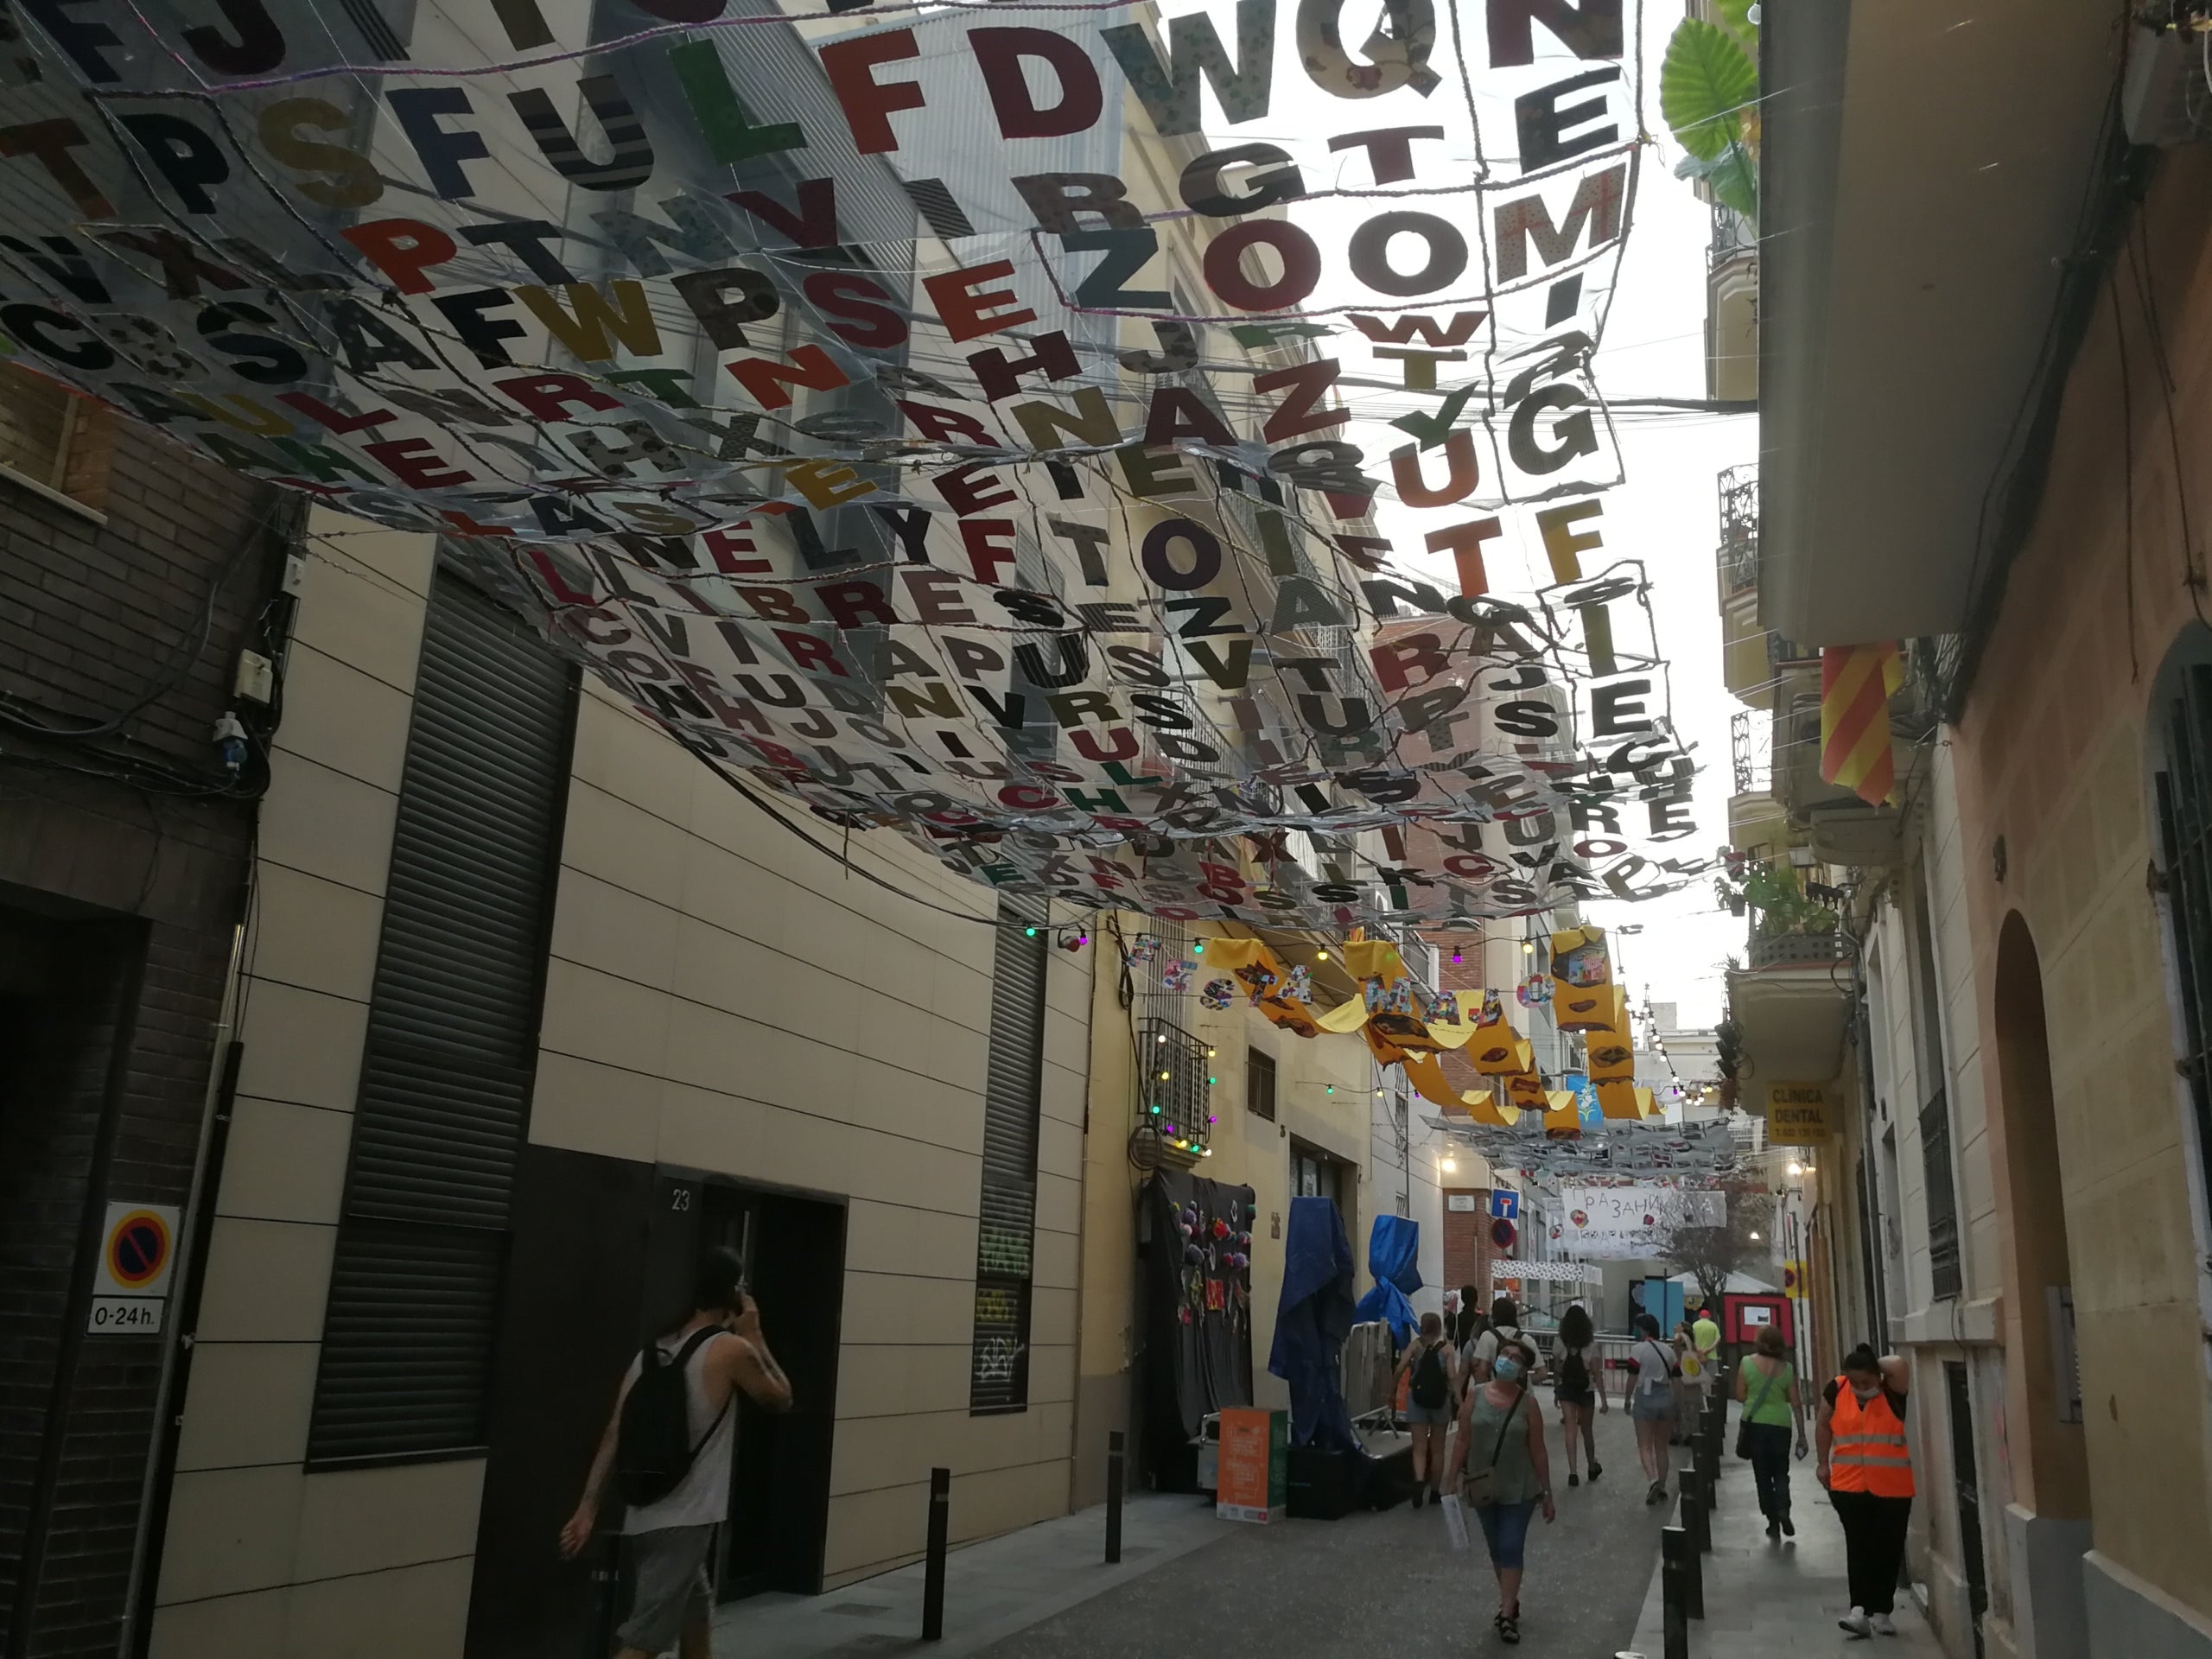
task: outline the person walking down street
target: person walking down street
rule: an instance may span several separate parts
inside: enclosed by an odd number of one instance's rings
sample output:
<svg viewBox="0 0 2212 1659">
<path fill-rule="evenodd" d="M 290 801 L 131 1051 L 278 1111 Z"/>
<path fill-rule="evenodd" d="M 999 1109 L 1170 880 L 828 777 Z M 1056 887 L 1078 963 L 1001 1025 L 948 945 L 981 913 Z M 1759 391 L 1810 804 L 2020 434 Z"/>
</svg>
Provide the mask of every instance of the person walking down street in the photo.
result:
<svg viewBox="0 0 2212 1659">
<path fill-rule="evenodd" d="M 1441 1479 L 1446 1441 L 1458 1399 L 1458 1367 L 1454 1351 L 1438 1313 L 1422 1314 L 1419 1332 L 1399 1362 L 1398 1375 L 1410 1377 L 1406 1416 L 1411 1436 L 1411 1455 L 1415 1486 L 1412 1506 L 1418 1509 L 1436 1494 Z"/>
<path fill-rule="evenodd" d="M 1681 1365 L 1674 1348 L 1662 1338 L 1658 1319 L 1647 1313 L 1637 1319 L 1639 1338 L 1629 1356 L 1636 1370 L 1629 1411 L 1636 1433 L 1639 1461 L 1649 1483 L 1645 1503 L 1654 1505 L 1665 1498 L 1669 1463 L 1669 1446 L 1679 1415 L 1677 1388 Z"/>
<path fill-rule="evenodd" d="M 1492 1302 L 1486 1328 L 1477 1337 L 1465 1357 L 1470 1383 L 1486 1380 L 1502 1343 L 1510 1340 L 1526 1340 L 1518 1323 L 1519 1311 L 1512 1299 L 1503 1295 Z M 1541 1371 L 1541 1357 L 1530 1342 L 1530 1374 L 1525 1380 L 1535 1381 L 1535 1373 Z"/>
<path fill-rule="evenodd" d="M 1897 1634 L 1891 1618 L 1915 1487 L 1904 1417 L 1910 1380 L 1909 1363 L 1897 1355 L 1878 1357 L 1871 1346 L 1863 1344 L 1844 1360 L 1842 1374 L 1827 1385 L 1817 1427 L 1818 1471 L 1845 1530 L 1851 1609 L 1838 1623 L 1855 1638 Z"/>
<path fill-rule="evenodd" d="M 716 1529 L 729 1513 L 737 1391 L 772 1412 L 790 1409 L 791 1386 L 765 1344 L 756 1305 L 742 1287 L 743 1263 L 736 1251 L 719 1246 L 705 1253 L 696 1272 L 690 1319 L 642 1351 L 625 1375 L 591 1465 L 582 1499 L 559 1535 L 560 1554 L 572 1560 L 589 1544 L 610 1477 L 616 1474 L 627 1507 L 621 1529 L 631 1541 L 635 1587 L 630 1615 L 618 1628 L 620 1659 L 653 1659 L 675 1647 L 684 1659 L 710 1659 L 711 1561 Z M 656 1368 L 651 1378 L 643 1370 L 649 1357 Z"/>
<path fill-rule="evenodd" d="M 1700 1306 L 1690 1325 L 1689 1336 L 1703 1380 L 1702 1389 L 1708 1396 L 1720 1381 L 1720 1349 L 1722 1333 L 1709 1308 Z"/>
<path fill-rule="evenodd" d="M 1540 1508 L 1547 1524 L 1556 1519 L 1541 1407 L 1527 1381 L 1537 1357 L 1532 1343 L 1515 1336 L 1500 1343 L 1486 1380 L 1470 1388 L 1459 1417 L 1450 1478 L 1455 1484 L 1464 1480 L 1465 1497 L 1478 1519 L 1499 1588 L 1499 1605 L 1493 1621 L 1502 1642 L 1516 1644 L 1520 1639 L 1520 1591 L 1524 1571 L 1526 1539 L 1533 1517 Z"/>
<path fill-rule="evenodd" d="M 1669 1438 L 1669 1445 L 1685 1445 L 1701 1417 L 1705 1377 L 1688 1320 L 1678 1321 L 1671 1339 L 1678 1366 L 1678 1416 Z"/>
<path fill-rule="evenodd" d="M 1595 1451 L 1593 1408 L 1595 1398 L 1590 1358 L 1595 1342 L 1594 1325 L 1588 1313 L 1579 1302 L 1571 1305 L 1561 1318 L 1558 1334 L 1560 1357 L 1556 1371 L 1555 1402 L 1560 1408 L 1571 1488 L 1580 1485 L 1580 1464 L 1586 1452 L 1589 1477 L 1593 1483 L 1603 1471 Z"/>
<path fill-rule="evenodd" d="M 1779 1329 L 1771 1324 L 1758 1330 L 1754 1351 L 1738 1366 L 1734 1395 L 1742 1406 L 1739 1425 L 1740 1446 L 1751 1461 L 1761 1514 L 1766 1518 L 1768 1537 L 1796 1536 L 1791 1510 L 1789 1474 L 1793 1437 L 1796 1456 L 1804 1458 L 1808 1450 L 1803 1407 L 1797 1381 Z"/>
<path fill-rule="evenodd" d="M 1455 1344 L 1463 1350 L 1479 1335 L 1484 1321 L 1477 1288 L 1471 1285 L 1465 1285 L 1459 1288 L 1459 1299 L 1453 1334 Z"/>
</svg>

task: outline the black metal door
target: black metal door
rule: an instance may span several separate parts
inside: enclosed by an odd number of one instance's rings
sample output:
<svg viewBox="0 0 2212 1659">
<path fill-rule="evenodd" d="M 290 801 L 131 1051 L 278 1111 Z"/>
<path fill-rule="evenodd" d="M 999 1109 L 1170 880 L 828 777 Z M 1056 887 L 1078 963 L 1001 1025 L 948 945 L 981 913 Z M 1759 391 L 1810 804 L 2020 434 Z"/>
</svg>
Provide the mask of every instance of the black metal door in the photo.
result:
<svg viewBox="0 0 2212 1659">
<path fill-rule="evenodd" d="M 1966 1579 L 1976 1659 L 1984 1652 L 1983 1620 L 1988 1604 L 1974 1420 L 1967 1367 L 1961 1362 L 1946 1362 L 1944 1368 L 1948 1409 L 1955 1502 L 1959 1520 L 1961 1568 Z"/>
</svg>

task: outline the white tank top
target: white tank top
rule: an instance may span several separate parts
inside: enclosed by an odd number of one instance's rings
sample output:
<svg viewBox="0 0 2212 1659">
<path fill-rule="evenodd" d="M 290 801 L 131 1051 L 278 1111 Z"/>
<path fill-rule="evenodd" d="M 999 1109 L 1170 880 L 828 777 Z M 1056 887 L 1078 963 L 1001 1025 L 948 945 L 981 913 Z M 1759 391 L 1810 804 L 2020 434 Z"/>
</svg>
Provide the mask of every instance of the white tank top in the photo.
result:
<svg viewBox="0 0 2212 1659">
<path fill-rule="evenodd" d="M 684 1379 L 690 1436 L 699 1450 L 683 1477 L 669 1494 L 654 1503 L 632 1508 L 626 1515 L 621 1529 L 625 1535 L 719 1523 L 728 1520 L 737 1409 L 734 1391 L 716 1421 L 716 1410 L 709 1404 L 703 1375 L 707 1355 L 725 1341 L 737 1339 L 721 1332 L 701 1344 L 686 1365 Z M 659 1338 L 660 1351 L 672 1357 L 690 1338 Z M 632 1361 L 629 1375 L 633 1380 L 639 1371 L 639 1361 Z"/>
</svg>

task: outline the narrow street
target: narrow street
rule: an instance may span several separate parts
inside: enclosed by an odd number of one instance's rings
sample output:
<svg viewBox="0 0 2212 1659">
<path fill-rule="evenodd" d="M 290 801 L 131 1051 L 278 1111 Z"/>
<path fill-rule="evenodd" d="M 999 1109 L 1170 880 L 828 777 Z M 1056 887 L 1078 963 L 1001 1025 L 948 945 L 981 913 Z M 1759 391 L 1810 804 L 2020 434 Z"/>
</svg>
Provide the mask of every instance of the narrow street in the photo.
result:
<svg viewBox="0 0 2212 1659">
<path fill-rule="evenodd" d="M 1490 1621 L 1496 1606 L 1494 1582 L 1478 1535 L 1464 1554 L 1450 1549 L 1440 1512 L 1402 1506 L 1328 1522 L 1294 1521 L 1272 1526 L 1224 1526 L 1221 1539 L 982 1650 L 995 1659 L 1090 1659 L 1182 1650 L 1190 1608 L 1206 1608 L 1204 1632 L 1190 1631 L 1189 1647 L 1210 1659 L 1367 1659 L 1440 1643 L 1449 1653 L 1503 1651 Z M 1549 1426 L 1560 1518 L 1531 1532 L 1522 1602 L 1522 1649 L 1581 1659 L 1611 1655 L 1630 1644 L 1657 1559 L 1659 1530 L 1672 1506 L 1645 1506 L 1627 1415 L 1618 1408 L 1598 1419 L 1598 1440 L 1604 1476 L 1596 1484 L 1567 1490 L 1554 1413 Z M 1733 1495 L 1748 1503 L 1749 1482 L 1738 1481 Z"/>
</svg>

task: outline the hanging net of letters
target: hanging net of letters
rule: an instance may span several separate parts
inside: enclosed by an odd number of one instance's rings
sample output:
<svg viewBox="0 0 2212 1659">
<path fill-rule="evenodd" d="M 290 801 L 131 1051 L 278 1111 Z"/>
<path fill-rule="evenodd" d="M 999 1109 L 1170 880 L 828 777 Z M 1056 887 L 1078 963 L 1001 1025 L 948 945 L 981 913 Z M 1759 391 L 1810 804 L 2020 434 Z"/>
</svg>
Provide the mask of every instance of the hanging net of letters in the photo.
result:
<svg viewBox="0 0 2212 1659">
<path fill-rule="evenodd" d="M 1325 925 L 1518 914 L 1578 897 L 1642 897 L 1688 880 L 1692 762 L 1673 729 L 1641 564 L 1609 547 L 1604 493 L 1623 476 L 1613 427 L 1591 376 L 1629 226 L 1643 129 L 1634 18 L 1618 0 L 1214 0 L 1214 3 L 768 4 L 768 0 L 22 0 L 0 54 L 0 350 L 219 461 L 373 524 L 437 533 L 446 554 L 726 775 L 850 827 L 902 833 L 981 882 L 1165 914 Z"/>
</svg>

